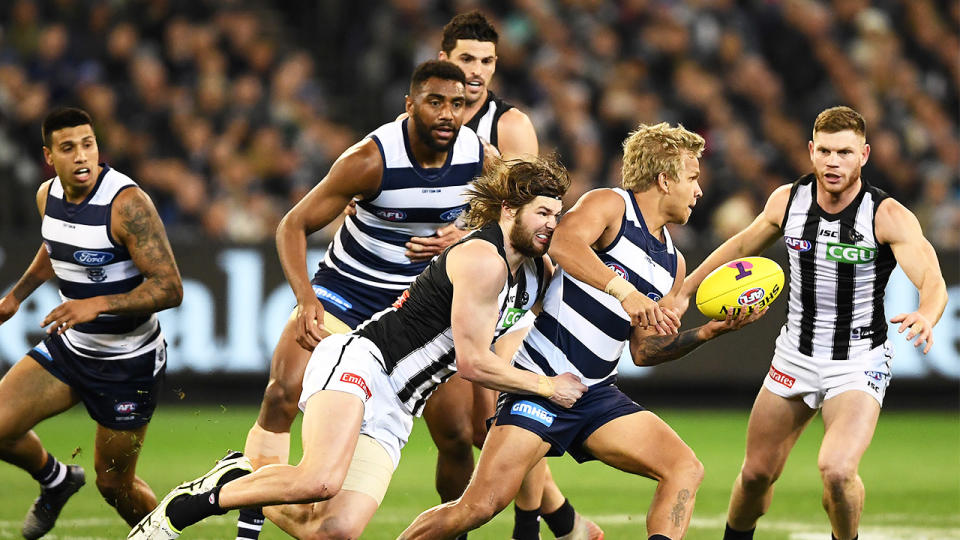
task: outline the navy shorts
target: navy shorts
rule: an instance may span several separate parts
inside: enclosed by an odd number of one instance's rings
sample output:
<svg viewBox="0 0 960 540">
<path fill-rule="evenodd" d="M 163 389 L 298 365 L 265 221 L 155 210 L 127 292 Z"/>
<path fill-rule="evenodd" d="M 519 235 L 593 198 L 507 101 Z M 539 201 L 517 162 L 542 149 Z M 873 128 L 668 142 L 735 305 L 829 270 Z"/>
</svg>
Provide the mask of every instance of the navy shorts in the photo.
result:
<svg viewBox="0 0 960 540">
<path fill-rule="evenodd" d="M 592 387 L 569 409 L 561 407 L 540 396 L 509 394 L 501 394 L 496 417 L 496 425 L 514 425 L 535 433 L 552 446 L 546 456 L 560 456 L 567 452 L 577 461 L 581 463 L 595 459 L 582 445 L 593 432 L 614 419 L 645 410 L 611 383 L 597 387 Z"/>
<path fill-rule="evenodd" d="M 375 314 L 392 305 L 395 300 L 401 295 L 403 291 L 375 287 L 357 282 L 344 276 L 334 269 L 321 267 L 311 281 L 314 291 L 326 311 L 350 327 L 355 328 Z"/>
<path fill-rule="evenodd" d="M 114 430 L 130 430 L 138 428 L 149 422 L 156 407 L 161 383 L 165 374 L 165 345 L 139 356 L 125 359 L 111 360 L 93 359 L 76 355 L 64 344 L 61 335 L 50 335 L 27 353 L 55 377 L 71 387 L 79 396 L 91 417 L 100 425 Z"/>
</svg>

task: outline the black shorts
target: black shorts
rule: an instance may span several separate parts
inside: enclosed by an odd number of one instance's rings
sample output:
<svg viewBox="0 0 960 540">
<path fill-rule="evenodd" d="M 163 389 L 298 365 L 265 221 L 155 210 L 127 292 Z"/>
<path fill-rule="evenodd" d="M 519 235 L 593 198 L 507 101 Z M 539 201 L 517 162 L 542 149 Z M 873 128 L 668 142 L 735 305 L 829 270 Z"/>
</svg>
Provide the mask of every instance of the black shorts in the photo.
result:
<svg viewBox="0 0 960 540">
<path fill-rule="evenodd" d="M 132 358 L 112 360 L 93 359 L 76 355 L 64 344 L 61 335 L 50 335 L 27 353 L 56 378 L 68 385 L 79 395 L 92 419 L 105 427 L 117 430 L 130 430 L 138 428 L 149 422 L 156 407 L 161 383 L 165 375 L 166 355 L 165 343 L 156 349 Z"/>
<path fill-rule="evenodd" d="M 582 446 L 587 438 L 600 427 L 617 418 L 645 410 L 612 384 L 591 387 L 570 409 L 561 407 L 540 396 L 509 394 L 501 394 L 496 415 L 496 425 L 514 425 L 535 433 L 552 446 L 546 456 L 560 456 L 566 451 L 579 463 L 597 459 Z"/>
</svg>

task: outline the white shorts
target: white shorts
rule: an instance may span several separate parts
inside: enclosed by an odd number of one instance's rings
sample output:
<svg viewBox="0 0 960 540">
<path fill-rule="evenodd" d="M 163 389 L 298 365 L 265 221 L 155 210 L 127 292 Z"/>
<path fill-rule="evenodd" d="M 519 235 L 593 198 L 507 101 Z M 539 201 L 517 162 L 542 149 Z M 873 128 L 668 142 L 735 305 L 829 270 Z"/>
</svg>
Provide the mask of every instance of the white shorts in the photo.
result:
<svg viewBox="0 0 960 540">
<path fill-rule="evenodd" d="M 312 354 L 305 371 L 299 404 L 300 410 L 305 410 L 307 400 L 315 393 L 326 390 L 345 392 L 359 397 L 364 403 L 364 412 L 360 433 L 368 436 L 379 442 L 390 456 L 395 468 L 399 462 L 401 450 L 409 438 L 413 424 L 413 418 L 405 409 L 391 386 L 387 375 L 381 366 L 382 356 L 377 346 L 368 339 L 351 334 L 333 334 L 321 341 Z"/>
<path fill-rule="evenodd" d="M 894 355 L 894 348 L 889 341 L 850 360 L 836 360 L 808 356 L 800 353 L 787 342 L 784 332 L 776 341 L 775 351 L 770 369 L 763 383 L 764 387 L 775 394 L 788 399 L 800 398 L 812 409 L 819 409 L 824 401 L 849 390 L 861 390 L 872 396 L 882 406 L 885 393 L 891 378 L 890 364 Z"/>
</svg>

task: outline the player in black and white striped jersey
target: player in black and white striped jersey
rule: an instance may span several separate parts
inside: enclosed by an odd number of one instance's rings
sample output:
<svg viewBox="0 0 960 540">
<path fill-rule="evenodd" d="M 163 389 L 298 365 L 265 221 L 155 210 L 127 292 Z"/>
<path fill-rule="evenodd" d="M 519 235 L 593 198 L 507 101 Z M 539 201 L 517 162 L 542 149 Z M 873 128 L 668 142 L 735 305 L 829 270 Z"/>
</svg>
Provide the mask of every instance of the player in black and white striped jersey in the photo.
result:
<svg viewBox="0 0 960 540">
<path fill-rule="evenodd" d="M 808 145 L 814 173 L 776 190 L 754 222 L 714 251 L 689 277 L 683 288 L 687 299 L 711 270 L 731 259 L 760 253 L 782 235 L 789 255 L 790 268 L 788 318 L 777 340 L 773 361 L 750 415 L 745 461 L 732 489 L 725 539 L 729 540 L 752 539 L 757 522 L 772 502 L 773 487 L 797 438 L 819 409 L 823 416 L 825 430 L 818 461 L 824 486 L 823 501 L 835 538 L 846 540 L 857 537 L 865 490 L 858 474 L 859 461 L 871 441 L 891 373 L 892 345 L 887 338 L 887 321 L 883 306 L 884 290 L 892 268 L 898 263 L 919 291 L 918 310 L 894 316 L 888 321 L 899 324 L 898 331 L 926 353 L 934 343 L 932 330 L 944 311 L 948 295 L 935 251 L 924 237 L 915 215 L 860 176 L 871 150 L 865 139 L 865 123 L 860 113 L 841 105 L 821 112 L 814 123 L 813 138 Z"/>
<path fill-rule="evenodd" d="M 49 335 L 6 373 L 0 384 L 0 458 L 31 473 L 41 485 L 41 494 L 27 515 L 22 532 L 25 538 L 39 538 L 51 529 L 68 498 L 84 484 L 84 471 L 78 466 L 61 464 L 44 448 L 32 428 L 41 421 L 66 410 L 82 401 L 97 424 L 95 444 L 96 483 L 101 493 L 128 524 L 134 524 L 158 504 L 155 495 L 134 473 L 144 436 L 157 403 L 159 386 L 166 366 L 165 343 L 155 312 L 180 304 L 183 287 L 164 229 L 150 198 L 130 178 L 99 161 L 99 152 L 90 117 L 81 109 L 61 108 L 49 113 L 42 126 L 44 156 L 58 176 L 42 184 L 37 195 L 43 245 L 19 282 L 0 301 L 0 324 L 10 318 L 33 291 L 50 278 L 57 277 L 62 303 L 42 321 Z"/>
</svg>

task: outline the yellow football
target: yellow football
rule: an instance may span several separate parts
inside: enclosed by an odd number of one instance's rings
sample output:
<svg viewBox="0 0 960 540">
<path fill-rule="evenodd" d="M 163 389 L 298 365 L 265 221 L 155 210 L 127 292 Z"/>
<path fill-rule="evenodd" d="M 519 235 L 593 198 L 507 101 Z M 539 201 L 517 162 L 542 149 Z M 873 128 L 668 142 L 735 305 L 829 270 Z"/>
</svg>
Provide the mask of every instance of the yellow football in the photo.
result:
<svg viewBox="0 0 960 540">
<path fill-rule="evenodd" d="M 696 293 L 696 304 L 701 313 L 716 320 L 725 320 L 728 311 L 734 310 L 734 316 L 738 315 L 740 310 L 747 309 L 749 313 L 768 305 L 782 292 L 784 284 L 784 271 L 775 261 L 762 257 L 745 257 L 725 264 L 711 272 L 701 283 Z"/>
</svg>

